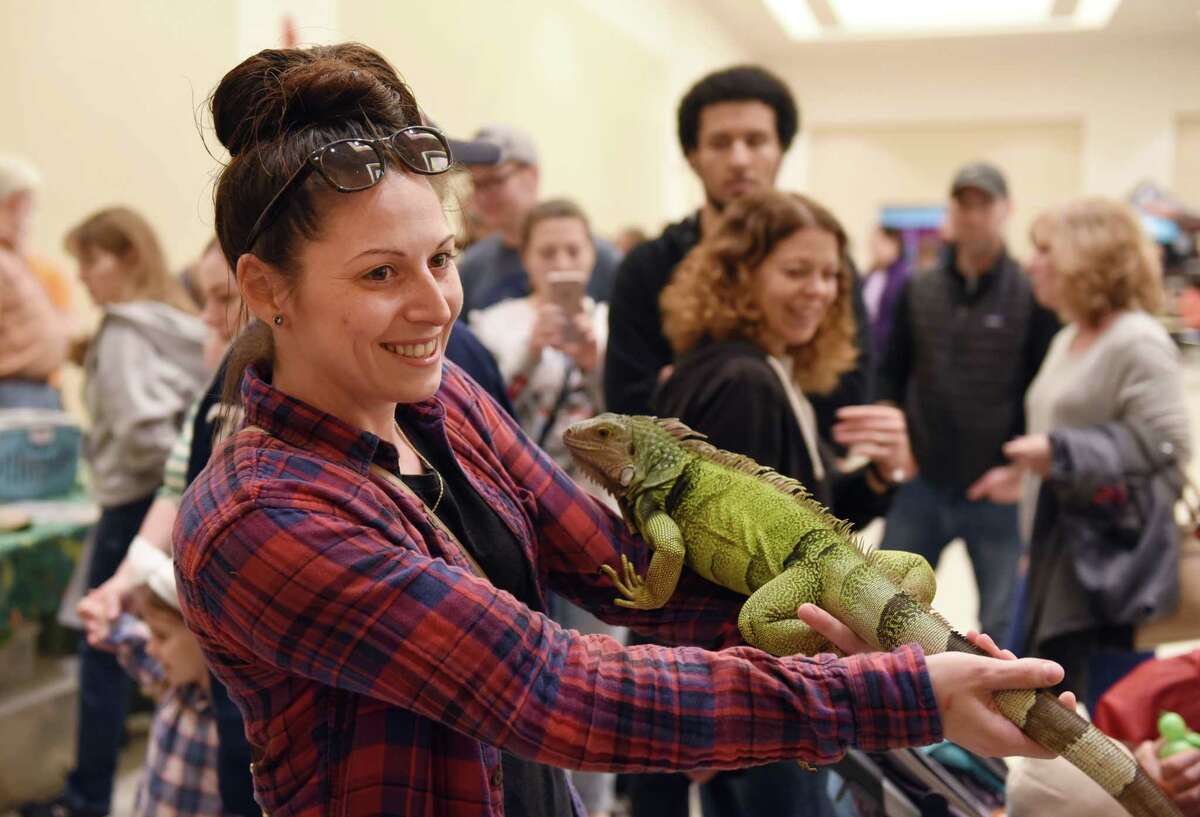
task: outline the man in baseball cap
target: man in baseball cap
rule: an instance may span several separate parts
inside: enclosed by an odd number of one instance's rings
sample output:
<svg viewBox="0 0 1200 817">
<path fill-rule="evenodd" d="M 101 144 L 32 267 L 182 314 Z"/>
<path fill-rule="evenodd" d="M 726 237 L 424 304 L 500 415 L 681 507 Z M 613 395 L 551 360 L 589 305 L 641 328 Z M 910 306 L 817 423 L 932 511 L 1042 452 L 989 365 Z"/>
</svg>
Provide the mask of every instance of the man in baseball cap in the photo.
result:
<svg viewBox="0 0 1200 817">
<path fill-rule="evenodd" d="M 986 162 L 973 162 L 961 168 L 956 174 L 952 183 L 950 194 L 953 198 L 957 198 L 963 192 L 971 189 L 983 192 L 993 199 L 1009 199 L 1008 188 L 1004 175 L 998 168 Z"/>
<path fill-rule="evenodd" d="M 502 300 L 527 296 L 530 292 L 528 276 L 520 257 L 521 232 L 526 216 L 539 199 L 540 175 L 538 150 L 531 136 L 525 131 L 508 125 L 494 124 L 480 128 L 471 142 L 492 146 L 499 154 L 497 162 L 477 162 L 460 155 L 452 143 L 456 158 L 471 171 L 474 186 L 471 207 L 487 236 L 473 243 L 460 257 L 458 265 L 464 293 L 463 312 L 485 308 Z M 595 238 L 596 261 L 588 283 L 588 294 L 598 301 L 608 301 L 620 254 L 610 242 L 599 237 Z"/>
<path fill-rule="evenodd" d="M 1017 513 L 1002 445 L 1024 431 L 1023 397 L 1059 324 L 1054 316 L 1036 304 L 1027 277 L 1005 248 L 1004 231 L 1010 210 L 1009 187 L 1001 170 L 981 160 L 961 167 L 952 179 L 946 219 L 950 240 L 935 267 L 914 274 L 896 300 L 892 337 L 878 379 L 880 398 L 904 406 L 919 475 L 899 488 L 888 514 L 884 546 L 921 554 L 934 565 L 948 541 L 961 537 L 966 543 L 979 588 L 981 629 L 1005 639 L 1012 617 L 1017 563 L 1021 550 Z"/>
</svg>

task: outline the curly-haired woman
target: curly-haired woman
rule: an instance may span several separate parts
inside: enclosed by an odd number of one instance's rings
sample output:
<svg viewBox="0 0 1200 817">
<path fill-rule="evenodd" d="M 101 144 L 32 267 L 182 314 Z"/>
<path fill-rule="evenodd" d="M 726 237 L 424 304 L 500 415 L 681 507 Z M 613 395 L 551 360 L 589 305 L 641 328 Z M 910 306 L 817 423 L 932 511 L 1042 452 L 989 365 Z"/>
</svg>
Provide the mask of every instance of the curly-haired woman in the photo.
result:
<svg viewBox="0 0 1200 817">
<path fill-rule="evenodd" d="M 716 446 L 748 455 L 803 483 L 838 515 L 861 524 L 885 511 L 892 481 L 909 473 L 911 461 L 903 412 L 888 406 L 856 406 L 841 408 L 833 436 L 869 463 L 846 473 L 839 469 L 829 441 L 821 438 L 808 395 L 828 393 L 856 362 L 855 322 L 851 297 L 853 281 L 845 232 L 834 216 L 817 202 L 799 194 L 769 191 L 742 198 L 729 207 L 718 227 L 685 259 L 661 297 L 665 333 L 680 360 L 655 397 L 656 413 L 677 417 L 708 436 Z"/>
<path fill-rule="evenodd" d="M 742 198 L 730 206 L 716 229 L 684 259 L 661 298 L 665 334 L 679 357 L 675 370 L 654 397 L 654 410 L 662 416 L 677 416 L 722 448 L 747 455 L 803 483 L 837 514 L 861 525 L 886 511 L 895 472 L 908 473 L 910 458 L 902 411 L 890 406 L 843 407 L 833 433 L 869 463 L 848 472 L 840 471 L 828 440 L 822 440 L 809 395 L 830 392 L 842 373 L 854 367 L 857 355 L 852 297 L 853 278 L 844 230 L 830 212 L 810 198 L 790 193 L 767 191 Z M 793 763 L 778 763 L 715 775 L 691 775 L 699 782 L 706 815 L 774 813 L 807 817 L 829 813 L 823 792 L 824 775 L 810 775 Z M 646 788 L 658 802 L 665 790 L 686 786 L 686 780 L 659 779 Z M 634 791 L 635 813 L 648 811 L 640 807 L 641 790 Z"/>
</svg>

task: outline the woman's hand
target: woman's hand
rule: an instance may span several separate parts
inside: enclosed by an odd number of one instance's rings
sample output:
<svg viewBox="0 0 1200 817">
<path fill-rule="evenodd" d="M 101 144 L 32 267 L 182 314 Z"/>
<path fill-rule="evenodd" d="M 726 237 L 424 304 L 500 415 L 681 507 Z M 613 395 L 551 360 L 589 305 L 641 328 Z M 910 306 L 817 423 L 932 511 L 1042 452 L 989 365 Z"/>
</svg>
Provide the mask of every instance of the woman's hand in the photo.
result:
<svg viewBox="0 0 1200 817">
<path fill-rule="evenodd" d="M 941 714 L 945 737 L 978 754 L 989 756 L 1021 755 L 1048 759 L 1055 756 L 1025 735 L 998 711 L 993 696 L 995 692 L 1010 689 L 1041 688 L 1058 683 L 1063 677 L 1063 668 L 1052 662 L 1036 659 L 1017 659 L 1011 652 L 999 650 L 989 636 L 968 632 L 968 641 L 993 657 L 983 657 L 955 651 L 926 656 L 926 665 Z M 845 625 L 815 605 L 805 604 L 798 609 L 798 617 L 847 654 L 875 651 Z M 1071 710 L 1075 708 L 1075 696 L 1068 692 L 1059 696 L 1060 703 Z"/>
<path fill-rule="evenodd" d="M 1179 753 L 1165 759 L 1160 759 L 1157 754 L 1163 742 L 1160 738 L 1156 741 L 1145 741 L 1136 748 L 1135 757 L 1151 777 L 1160 784 L 1186 817 L 1200 817 L 1200 750 L 1190 750 Z"/>
<path fill-rule="evenodd" d="M 530 358 L 534 361 L 540 360 L 543 350 L 548 347 L 556 348 L 561 345 L 565 320 L 562 310 L 553 303 L 543 302 L 537 305 L 534 317 L 534 321 L 530 335 L 528 350 Z"/>
<path fill-rule="evenodd" d="M 887 405 L 845 406 L 837 411 L 837 420 L 832 429 L 834 440 L 850 449 L 852 454 L 865 457 L 875 464 L 879 472 L 889 481 L 895 483 L 902 482 L 912 477 L 917 470 L 909 442 L 905 417 L 900 409 Z"/>
<path fill-rule="evenodd" d="M 944 737 L 981 755 L 990 756 L 1018 755 L 1048 759 L 1057 756 L 1035 742 L 999 712 L 993 696 L 995 692 L 1014 689 L 1036 689 L 1054 685 L 1062 680 L 1064 671 L 1058 664 L 1046 660 L 982 657 L 953 651 L 927 656 L 926 661 L 935 696 L 942 714 Z M 1073 693 L 1063 693 L 1058 700 L 1068 708 L 1074 710 L 1075 701 Z"/>
<path fill-rule="evenodd" d="M 1044 434 L 1018 436 L 1003 446 L 1003 453 L 1015 465 L 1030 471 L 1044 478 L 1049 475 L 1052 454 L 1050 441 L 1048 436 Z"/>
<path fill-rule="evenodd" d="M 563 340 L 561 350 L 572 358 L 580 370 L 584 372 L 589 372 L 597 366 L 599 359 L 599 351 L 591 318 L 583 311 L 574 316 L 574 338 L 569 341 Z"/>
<path fill-rule="evenodd" d="M 121 615 L 124 597 L 130 589 L 119 573 L 90 591 L 77 603 L 76 612 L 83 625 L 88 644 L 95 647 L 108 638 L 113 622 Z"/>
<path fill-rule="evenodd" d="M 1020 500 L 1023 481 L 1023 471 L 1015 465 L 994 466 L 986 472 L 967 489 L 967 498 L 971 501 L 985 500 L 999 504 L 1014 504 Z"/>
</svg>

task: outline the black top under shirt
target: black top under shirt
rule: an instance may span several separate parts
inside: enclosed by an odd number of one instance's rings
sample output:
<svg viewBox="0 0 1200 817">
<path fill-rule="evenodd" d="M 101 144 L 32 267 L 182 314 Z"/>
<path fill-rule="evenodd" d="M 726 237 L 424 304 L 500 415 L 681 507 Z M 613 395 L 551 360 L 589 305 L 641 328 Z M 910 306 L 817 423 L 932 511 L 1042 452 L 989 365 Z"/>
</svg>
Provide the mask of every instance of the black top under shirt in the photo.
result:
<svg viewBox="0 0 1200 817">
<path fill-rule="evenodd" d="M 507 591 L 531 609 L 540 611 L 532 569 L 518 540 L 497 514 L 474 489 L 448 449 L 406 429 L 410 442 L 437 472 L 415 475 L 401 474 L 402 481 L 431 509 L 437 501 L 435 514 L 475 559 L 495 587 Z M 568 817 L 574 813 L 565 771 L 502 752 L 504 808 L 507 817 Z M 437 473 L 445 482 L 441 501 L 437 502 L 441 490 Z"/>
</svg>

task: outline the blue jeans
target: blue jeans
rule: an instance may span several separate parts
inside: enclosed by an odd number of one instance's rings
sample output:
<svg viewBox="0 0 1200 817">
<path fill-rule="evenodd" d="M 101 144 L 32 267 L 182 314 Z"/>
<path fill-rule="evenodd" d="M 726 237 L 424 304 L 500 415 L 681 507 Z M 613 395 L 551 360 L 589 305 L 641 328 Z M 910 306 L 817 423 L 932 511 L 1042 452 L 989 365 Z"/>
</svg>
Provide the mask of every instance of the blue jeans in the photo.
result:
<svg viewBox="0 0 1200 817">
<path fill-rule="evenodd" d="M 35 381 L 16 379 L 0 379 L 0 409 L 12 408 L 62 409 L 59 393 L 57 389 L 44 381 Z"/>
<path fill-rule="evenodd" d="M 224 685 L 210 673 L 210 689 L 211 707 L 216 721 L 218 737 L 218 785 L 224 813 L 241 817 L 262 817 L 262 810 L 255 800 L 253 793 L 253 780 L 248 768 L 252 758 L 252 751 L 245 735 L 244 722 L 240 711 L 230 698 Z"/>
<path fill-rule="evenodd" d="M 123 736 L 126 711 L 133 683 L 112 654 L 92 648 L 83 640 L 80 649 L 80 698 L 75 767 L 67 779 L 65 796 L 73 808 L 106 814 L 110 808 L 114 777 Z M 98 586 L 112 576 L 123 559 L 153 500 L 152 495 L 123 505 L 103 508 L 97 527 L 87 578 L 88 589 Z"/>
<path fill-rule="evenodd" d="M 965 542 L 979 588 L 981 629 L 998 641 L 1007 640 L 1014 612 L 1014 590 L 1021 547 L 1016 506 L 968 500 L 962 490 L 942 488 L 917 476 L 897 491 L 886 520 L 884 548 L 920 554 L 935 567 L 944 548 L 953 539 L 962 538 Z"/>
</svg>

